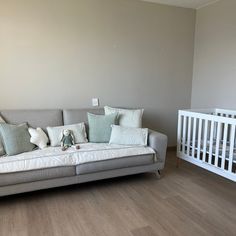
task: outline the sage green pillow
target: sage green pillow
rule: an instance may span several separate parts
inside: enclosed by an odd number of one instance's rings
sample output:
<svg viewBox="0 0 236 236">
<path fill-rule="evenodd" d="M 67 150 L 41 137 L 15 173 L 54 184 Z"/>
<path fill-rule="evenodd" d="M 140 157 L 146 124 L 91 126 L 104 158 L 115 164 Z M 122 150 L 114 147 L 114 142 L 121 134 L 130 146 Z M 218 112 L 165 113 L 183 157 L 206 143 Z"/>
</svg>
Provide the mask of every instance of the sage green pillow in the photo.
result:
<svg viewBox="0 0 236 236">
<path fill-rule="evenodd" d="M 5 153 L 5 152 L 2 141 L 1 134 L 0 137 L 0 157 L 4 155 Z M 6 123 L 2 117 L 0 115 L 0 125 L 2 123 Z"/>
<path fill-rule="evenodd" d="M 117 113 L 115 113 L 108 115 L 97 115 L 89 113 L 88 112 L 88 116 L 89 136 L 89 141 L 95 143 L 107 143 L 109 142 L 112 128 L 111 126 L 115 124 L 116 124 L 117 117 Z"/>
<path fill-rule="evenodd" d="M 28 131 L 28 125 L 26 124 L 17 125 L 5 124 L 0 124 L 0 131 L 5 151 L 7 155 L 16 155 L 25 152 L 31 151 L 36 147 L 30 141 L 30 135 Z"/>
</svg>

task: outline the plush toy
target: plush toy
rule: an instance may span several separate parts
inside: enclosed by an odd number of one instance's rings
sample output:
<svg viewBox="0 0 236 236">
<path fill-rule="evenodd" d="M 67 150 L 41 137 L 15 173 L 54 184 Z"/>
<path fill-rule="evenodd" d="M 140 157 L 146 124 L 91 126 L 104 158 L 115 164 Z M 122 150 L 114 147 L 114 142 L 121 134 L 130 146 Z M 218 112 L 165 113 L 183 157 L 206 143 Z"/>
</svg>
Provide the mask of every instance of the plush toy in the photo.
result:
<svg viewBox="0 0 236 236">
<path fill-rule="evenodd" d="M 70 147 L 74 145 L 75 145 L 75 139 L 72 131 L 68 129 L 66 129 L 62 131 L 61 145 L 62 151 L 64 151 L 68 149 Z M 79 145 L 74 146 L 77 148 L 75 149 L 79 149 L 80 148 Z"/>
</svg>

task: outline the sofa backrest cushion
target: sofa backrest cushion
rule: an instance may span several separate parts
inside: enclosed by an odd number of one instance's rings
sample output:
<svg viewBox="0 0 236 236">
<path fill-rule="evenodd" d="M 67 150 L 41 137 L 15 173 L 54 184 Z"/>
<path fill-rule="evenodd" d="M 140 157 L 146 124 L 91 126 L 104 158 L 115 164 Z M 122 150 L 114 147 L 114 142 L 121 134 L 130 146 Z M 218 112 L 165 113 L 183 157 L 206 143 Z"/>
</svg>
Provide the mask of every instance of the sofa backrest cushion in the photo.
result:
<svg viewBox="0 0 236 236">
<path fill-rule="evenodd" d="M 100 115 L 104 115 L 104 109 L 102 108 L 96 108 L 98 109 L 90 108 L 87 108 L 83 109 L 67 109 L 63 110 L 63 117 L 64 125 L 68 125 L 75 124 L 83 122 L 86 124 L 88 123 L 88 120 L 87 113 L 90 113 Z"/>
<path fill-rule="evenodd" d="M 62 110 L 57 109 L 55 110 L 4 110 L 0 111 L 0 114 L 5 121 L 10 124 L 20 124 L 26 122 L 31 127 L 35 128 L 39 127 L 46 131 L 46 127 L 51 126 L 51 127 L 55 126 L 59 126 L 63 125 L 63 121 Z"/>
</svg>

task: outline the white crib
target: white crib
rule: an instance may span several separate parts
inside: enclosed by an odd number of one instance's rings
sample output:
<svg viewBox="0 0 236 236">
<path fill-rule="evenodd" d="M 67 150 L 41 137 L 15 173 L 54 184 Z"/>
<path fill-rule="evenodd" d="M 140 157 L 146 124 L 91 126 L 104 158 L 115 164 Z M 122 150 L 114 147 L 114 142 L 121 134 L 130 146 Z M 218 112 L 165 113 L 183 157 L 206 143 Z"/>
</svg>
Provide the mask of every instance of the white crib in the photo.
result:
<svg viewBox="0 0 236 236">
<path fill-rule="evenodd" d="M 236 111 L 221 109 L 205 109 L 201 110 L 180 110 L 178 114 L 177 148 L 177 157 L 185 160 L 210 171 L 227 178 L 236 182 L 236 131 L 235 133 L 236 125 Z"/>
</svg>

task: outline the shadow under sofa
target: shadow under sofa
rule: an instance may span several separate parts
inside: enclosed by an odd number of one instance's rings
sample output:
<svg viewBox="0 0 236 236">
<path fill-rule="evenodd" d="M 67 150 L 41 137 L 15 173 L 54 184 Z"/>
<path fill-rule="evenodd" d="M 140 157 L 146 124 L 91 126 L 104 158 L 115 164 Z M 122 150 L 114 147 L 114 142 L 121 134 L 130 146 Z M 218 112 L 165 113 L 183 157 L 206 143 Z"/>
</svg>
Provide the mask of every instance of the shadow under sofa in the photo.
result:
<svg viewBox="0 0 236 236">
<path fill-rule="evenodd" d="M 3 196 L 32 191 L 81 183 L 97 180 L 141 173 L 148 172 L 158 172 L 164 168 L 167 145 L 167 136 L 155 131 L 149 130 L 148 145 L 156 152 L 156 161 L 154 161 L 154 155 L 150 154 L 133 156 L 128 156 L 120 158 L 94 162 L 70 166 L 63 166 L 55 167 L 8 173 L 0 173 L 0 196 Z M 46 127 L 51 126 L 56 126 L 67 125 L 84 122 L 87 123 L 87 111 L 96 114 L 104 114 L 103 109 L 68 109 L 62 110 L 56 109 L 58 110 L 4 110 L 0 111 L 0 114 L 7 123 L 18 124 L 26 122 L 28 123 L 30 127 L 40 127 L 46 131 Z"/>
</svg>

